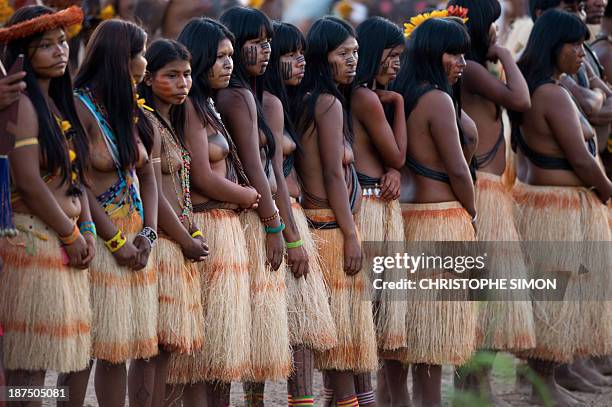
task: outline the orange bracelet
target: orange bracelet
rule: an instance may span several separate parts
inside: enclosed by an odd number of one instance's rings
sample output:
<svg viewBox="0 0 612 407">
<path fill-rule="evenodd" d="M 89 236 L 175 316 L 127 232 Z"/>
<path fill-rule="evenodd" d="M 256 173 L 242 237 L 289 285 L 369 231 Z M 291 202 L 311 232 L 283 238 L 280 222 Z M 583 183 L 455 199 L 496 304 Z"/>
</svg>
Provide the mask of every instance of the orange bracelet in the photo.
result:
<svg viewBox="0 0 612 407">
<path fill-rule="evenodd" d="M 80 231 L 77 225 L 75 224 L 71 234 L 65 237 L 59 236 L 59 239 L 62 244 L 66 246 L 73 244 L 78 238 L 80 235 Z"/>
</svg>

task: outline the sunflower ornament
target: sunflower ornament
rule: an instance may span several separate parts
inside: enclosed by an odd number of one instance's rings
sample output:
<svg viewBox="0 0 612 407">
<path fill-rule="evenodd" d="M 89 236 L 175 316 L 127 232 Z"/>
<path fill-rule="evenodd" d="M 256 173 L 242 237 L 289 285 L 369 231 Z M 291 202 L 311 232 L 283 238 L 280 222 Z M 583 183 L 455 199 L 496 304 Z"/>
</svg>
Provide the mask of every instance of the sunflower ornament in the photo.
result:
<svg viewBox="0 0 612 407">
<path fill-rule="evenodd" d="M 447 9 L 439 10 L 435 10 L 431 12 L 417 15 L 418 16 L 411 17 L 408 23 L 404 23 L 404 37 L 409 38 L 416 28 L 427 20 L 435 18 L 447 18 L 452 17 L 461 18 L 465 24 L 468 20 L 467 15 L 469 9 L 458 6 L 451 6 Z"/>
</svg>

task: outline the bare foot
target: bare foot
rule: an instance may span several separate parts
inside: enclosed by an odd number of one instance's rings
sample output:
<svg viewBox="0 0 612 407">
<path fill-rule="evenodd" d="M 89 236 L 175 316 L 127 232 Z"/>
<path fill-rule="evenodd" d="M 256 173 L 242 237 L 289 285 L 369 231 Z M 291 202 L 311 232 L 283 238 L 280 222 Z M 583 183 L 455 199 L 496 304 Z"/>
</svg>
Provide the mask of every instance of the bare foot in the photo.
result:
<svg viewBox="0 0 612 407">
<path fill-rule="evenodd" d="M 603 357 L 593 358 L 593 361 L 596 367 L 600 373 L 607 376 L 608 375 L 612 375 L 612 356 L 607 356 Z"/>
<path fill-rule="evenodd" d="M 548 392 L 548 396 L 546 397 L 546 401 L 543 399 L 541 394 L 537 391 L 535 386 L 532 387 L 532 394 L 530 400 L 531 403 L 535 405 L 550 406 L 550 402 L 552 401 L 552 405 L 556 407 L 580 407 L 582 404 L 579 403 L 560 389 L 560 387 L 553 380 L 545 384 Z"/>
<path fill-rule="evenodd" d="M 612 386 L 612 378 L 608 378 L 601 374 L 597 369 L 593 367 L 589 361 L 583 359 L 579 359 L 571 365 L 571 369 L 575 371 L 578 374 L 586 379 L 591 383 L 596 386 Z"/>
<path fill-rule="evenodd" d="M 559 390 L 566 394 L 566 395 L 582 405 L 586 404 L 586 401 L 570 391 L 565 388 L 561 386 L 558 386 Z"/>
<path fill-rule="evenodd" d="M 562 365 L 555 370 L 555 381 L 561 386 L 571 391 L 576 391 L 588 393 L 601 393 L 602 391 L 600 388 L 594 385 L 585 378 L 578 374 L 568 365 Z"/>
</svg>

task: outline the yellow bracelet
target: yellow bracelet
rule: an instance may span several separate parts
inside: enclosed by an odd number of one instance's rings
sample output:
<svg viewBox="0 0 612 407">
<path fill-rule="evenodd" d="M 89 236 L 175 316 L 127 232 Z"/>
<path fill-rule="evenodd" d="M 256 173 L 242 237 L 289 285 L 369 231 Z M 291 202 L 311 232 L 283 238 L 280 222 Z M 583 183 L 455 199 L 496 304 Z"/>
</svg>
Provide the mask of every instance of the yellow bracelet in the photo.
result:
<svg viewBox="0 0 612 407">
<path fill-rule="evenodd" d="M 195 238 L 199 236 L 204 237 L 202 232 L 199 230 L 197 230 L 190 235 L 192 236 L 190 237 Z"/>
<path fill-rule="evenodd" d="M 118 231 L 114 237 L 106 241 L 105 244 L 108 249 L 111 253 L 114 253 L 118 251 L 127 241 L 122 231 L 118 229 Z"/>
</svg>

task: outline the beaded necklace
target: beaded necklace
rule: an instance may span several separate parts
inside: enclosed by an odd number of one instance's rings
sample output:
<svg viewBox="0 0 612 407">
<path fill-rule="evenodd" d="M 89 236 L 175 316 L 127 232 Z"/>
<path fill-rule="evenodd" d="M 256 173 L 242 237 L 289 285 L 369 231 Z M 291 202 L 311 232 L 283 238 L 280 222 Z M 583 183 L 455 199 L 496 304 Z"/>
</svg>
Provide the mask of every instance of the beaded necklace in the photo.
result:
<svg viewBox="0 0 612 407">
<path fill-rule="evenodd" d="M 189 153 L 177 140 L 173 129 L 157 111 L 153 111 L 156 117 L 162 140 L 162 149 L 169 167 L 171 174 L 176 174 L 175 170 L 171 160 L 170 151 L 178 152 L 182 160 L 182 166 L 178 173 L 178 178 L 180 182 L 180 187 L 175 176 L 171 177 L 181 212 L 179 219 L 181 223 L 188 221 L 191 225 L 193 211 L 193 207 L 191 197 L 190 172 L 191 166 L 191 158 Z M 183 196 L 182 203 L 180 197 Z"/>
<path fill-rule="evenodd" d="M 65 137 L 69 155 L 70 167 L 71 171 L 70 176 L 70 187 L 68 193 L 70 195 L 77 195 L 80 193 L 80 189 L 78 186 L 78 174 L 77 165 L 76 158 L 77 160 L 77 155 L 71 145 L 73 136 L 75 132 L 70 122 L 66 120 L 62 120 L 62 118 L 54 114 L 54 117 L 61 132 L 64 137 Z"/>
</svg>

